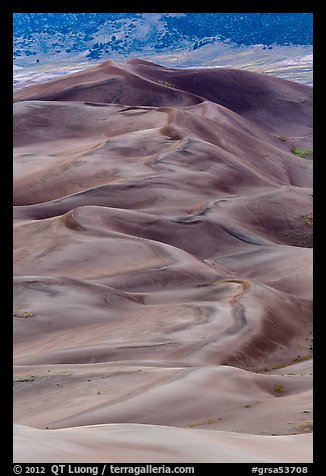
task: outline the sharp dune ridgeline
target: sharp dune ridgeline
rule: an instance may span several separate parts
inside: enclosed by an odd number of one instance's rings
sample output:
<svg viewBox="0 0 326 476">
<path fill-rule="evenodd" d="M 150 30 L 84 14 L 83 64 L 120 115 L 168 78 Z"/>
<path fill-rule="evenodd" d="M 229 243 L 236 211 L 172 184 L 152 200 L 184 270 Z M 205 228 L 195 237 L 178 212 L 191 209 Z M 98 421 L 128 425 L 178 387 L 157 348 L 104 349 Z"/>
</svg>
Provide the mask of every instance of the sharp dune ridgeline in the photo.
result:
<svg viewBox="0 0 326 476">
<path fill-rule="evenodd" d="M 123 64 L 111 61 L 47 82 L 14 91 L 14 462 L 274 462 L 312 462 L 312 103 L 312 87 L 259 73 L 225 68 L 172 69 L 135 58 Z"/>
</svg>

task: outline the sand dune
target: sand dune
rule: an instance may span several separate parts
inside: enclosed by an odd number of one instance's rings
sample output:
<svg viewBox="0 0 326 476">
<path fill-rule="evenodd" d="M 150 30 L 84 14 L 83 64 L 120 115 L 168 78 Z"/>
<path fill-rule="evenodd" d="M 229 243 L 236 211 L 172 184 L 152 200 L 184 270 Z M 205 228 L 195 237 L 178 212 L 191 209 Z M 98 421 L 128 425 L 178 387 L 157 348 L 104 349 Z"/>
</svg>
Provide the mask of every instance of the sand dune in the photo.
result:
<svg viewBox="0 0 326 476">
<path fill-rule="evenodd" d="M 243 70 L 236 70 L 225 68 L 200 68 L 182 69 L 166 68 L 141 60 L 135 59 L 121 65 L 111 59 L 101 64 L 47 83 L 30 86 L 14 93 L 14 101 L 24 101 L 33 99 L 87 101 L 105 103 L 136 105 L 181 107 L 200 103 L 204 99 L 217 103 L 247 118 L 269 130 L 274 130 L 282 126 L 286 127 L 288 133 L 301 131 L 300 136 L 309 130 L 309 122 L 312 118 L 312 88 L 306 85 L 292 82 L 275 77 Z"/>
<path fill-rule="evenodd" d="M 15 370 L 15 387 L 17 403 L 16 418 L 25 425 L 33 425 L 42 428 L 57 428 L 108 423 L 131 423 L 156 424 L 182 427 L 190 429 L 206 429 L 218 431 L 233 431 L 261 435 L 269 433 L 277 435 L 294 433 L 302 425 L 301 430 L 312 431 L 311 375 L 292 375 L 291 369 L 284 370 L 282 375 L 273 374 L 272 370 L 263 374 L 257 374 L 226 365 L 195 367 L 167 367 L 138 364 L 136 357 L 127 364 L 121 362 L 117 363 L 42 365 L 31 367 L 30 383 L 28 387 L 25 382 L 27 366 L 18 366 Z M 69 403 L 71 392 L 75 395 L 74 402 Z M 274 391 L 278 386 L 282 386 L 282 392 Z"/>
<path fill-rule="evenodd" d="M 114 463 L 123 462 L 182 463 L 186 461 L 190 463 L 223 462 L 245 462 L 249 463 L 262 462 L 274 462 L 276 458 L 279 463 L 292 463 L 311 462 L 311 457 L 307 449 L 311 443 L 311 435 L 282 436 L 278 438 L 265 436 L 258 439 L 251 435 L 223 432 L 216 432 L 201 430 L 193 432 L 176 428 L 138 425 L 113 425 L 106 425 L 47 431 L 28 428 L 18 424 L 15 435 L 15 446 L 14 458 L 16 462 L 41 462 L 62 463 L 74 461 L 90 463 L 99 462 L 110 462 Z"/>
<path fill-rule="evenodd" d="M 310 462 L 312 458 L 312 154 L 303 159 L 290 153 L 293 146 L 312 148 L 312 87 L 244 70 L 194 68 L 182 70 L 167 68 L 137 59 L 121 65 L 113 61 L 14 92 L 14 449 L 16 462 L 131 462 Z"/>
</svg>

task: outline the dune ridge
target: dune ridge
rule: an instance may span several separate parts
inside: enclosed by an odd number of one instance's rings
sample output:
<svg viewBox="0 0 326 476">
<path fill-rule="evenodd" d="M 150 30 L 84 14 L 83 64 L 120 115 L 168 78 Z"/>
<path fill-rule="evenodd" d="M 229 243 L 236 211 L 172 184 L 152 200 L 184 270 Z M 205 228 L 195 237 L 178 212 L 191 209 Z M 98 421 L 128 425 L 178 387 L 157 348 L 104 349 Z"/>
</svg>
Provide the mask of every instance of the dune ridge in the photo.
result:
<svg viewBox="0 0 326 476">
<path fill-rule="evenodd" d="M 136 59 L 120 64 L 112 61 L 41 84 L 14 91 L 14 462 L 108 462 L 312 462 L 312 150 L 312 87 L 263 74 L 224 68 L 175 69 Z M 292 147 L 310 149 L 304 158 L 292 154 Z"/>
</svg>

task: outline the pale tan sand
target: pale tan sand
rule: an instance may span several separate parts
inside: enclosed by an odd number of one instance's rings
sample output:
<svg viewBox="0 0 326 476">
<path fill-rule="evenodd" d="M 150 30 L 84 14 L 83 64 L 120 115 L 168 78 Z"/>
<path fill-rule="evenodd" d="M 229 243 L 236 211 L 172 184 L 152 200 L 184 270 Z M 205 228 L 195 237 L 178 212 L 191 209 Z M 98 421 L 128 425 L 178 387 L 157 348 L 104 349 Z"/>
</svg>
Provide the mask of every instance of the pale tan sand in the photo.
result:
<svg viewBox="0 0 326 476">
<path fill-rule="evenodd" d="M 261 437 L 236 433 L 199 430 L 195 432 L 177 428 L 151 425 L 114 424 L 56 430 L 38 430 L 20 425 L 16 426 L 14 434 L 14 462 L 49 462 L 54 463 L 77 462 L 99 462 L 126 463 L 130 462 L 177 463 L 195 463 L 218 462 L 237 463 L 241 462 L 254 463 L 258 461 L 264 463 L 276 461 L 282 463 L 308 463 L 312 461 L 311 440 L 311 435 L 304 435 L 271 437 L 265 436 Z"/>
</svg>

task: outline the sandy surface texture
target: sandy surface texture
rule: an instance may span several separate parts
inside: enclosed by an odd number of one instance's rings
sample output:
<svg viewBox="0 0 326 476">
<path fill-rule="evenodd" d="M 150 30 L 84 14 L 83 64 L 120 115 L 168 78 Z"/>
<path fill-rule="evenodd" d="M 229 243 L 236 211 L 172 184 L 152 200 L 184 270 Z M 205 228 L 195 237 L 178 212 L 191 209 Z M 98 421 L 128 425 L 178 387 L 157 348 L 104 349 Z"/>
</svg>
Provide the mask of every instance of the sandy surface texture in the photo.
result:
<svg viewBox="0 0 326 476">
<path fill-rule="evenodd" d="M 312 462 L 312 87 L 245 70 L 217 68 L 176 69 L 136 59 L 122 65 L 112 61 L 14 92 L 14 462 Z"/>
</svg>

